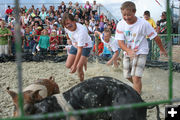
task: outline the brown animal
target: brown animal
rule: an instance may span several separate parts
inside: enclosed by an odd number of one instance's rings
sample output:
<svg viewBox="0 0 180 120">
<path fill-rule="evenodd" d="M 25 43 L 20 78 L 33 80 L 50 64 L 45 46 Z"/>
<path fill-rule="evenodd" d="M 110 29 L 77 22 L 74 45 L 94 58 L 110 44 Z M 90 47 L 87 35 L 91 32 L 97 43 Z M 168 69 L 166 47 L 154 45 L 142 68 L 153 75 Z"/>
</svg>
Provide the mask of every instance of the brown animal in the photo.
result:
<svg viewBox="0 0 180 120">
<path fill-rule="evenodd" d="M 53 77 L 48 78 L 50 79 L 38 79 L 38 81 L 37 82 L 32 84 L 28 86 L 24 89 L 23 90 L 24 106 L 24 110 L 26 110 L 26 106 L 27 107 L 32 104 L 34 104 L 34 103 L 54 94 L 56 94 L 60 93 L 58 85 L 56 84 Z M 7 91 L 11 97 L 12 97 L 15 108 L 14 112 L 14 116 L 18 116 L 19 115 L 18 98 L 18 94 L 16 92 L 9 90 L 9 86 L 7 89 Z M 26 111 L 25 112 L 28 114 Z"/>
</svg>

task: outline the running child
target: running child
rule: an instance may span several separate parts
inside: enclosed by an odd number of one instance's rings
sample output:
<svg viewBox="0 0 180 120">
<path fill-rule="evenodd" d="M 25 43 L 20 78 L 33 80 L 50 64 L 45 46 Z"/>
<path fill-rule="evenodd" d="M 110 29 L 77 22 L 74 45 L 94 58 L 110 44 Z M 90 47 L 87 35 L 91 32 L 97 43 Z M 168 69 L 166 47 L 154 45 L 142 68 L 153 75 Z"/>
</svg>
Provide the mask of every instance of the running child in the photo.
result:
<svg viewBox="0 0 180 120">
<path fill-rule="evenodd" d="M 106 28 L 105 28 L 103 33 L 101 34 L 100 32 L 96 31 L 95 30 L 95 35 L 99 34 L 98 35 L 100 36 L 101 40 L 104 44 L 104 46 L 108 48 L 108 50 L 112 52 L 113 55 L 109 61 L 108 59 L 107 65 L 112 65 L 113 63 L 116 68 L 118 67 L 118 63 L 117 61 L 119 58 L 120 48 L 118 44 L 118 42 L 119 41 L 115 40 L 115 38 L 111 36 L 111 30 Z"/>
<path fill-rule="evenodd" d="M 87 28 L 79 23 L 76 22 L 73 15 L 68 13 L 64 13 L 62 21 L 62 23 L 64 27 L 68 37 L 71 41 L 72 45 L 69 53 L 68 56 L 66 63 L 66 67 L 69 68 L 71 73 L 75 73 L 76 71 L 78 72 L 78 76 L 80 79 L 80 81 L 83 81 L 84 79 L 84 75 L 83 66 L 87 64 L 87 59 L 90 54 L 90 52 L 92 48 L 93 44 L 92 43 L 91 37 L 88 35 Z"/>
<path fill-rule="evenodd" d="M 145 65 L 146 61 L 146 58 L 149 50 L 148 46 L 148 42 L 146 38 L 146 36 L 148 36 L 150 40 L 154 39 L 160 49 L 160 54 L 163 55 L 167 56 L 167 54 L 163 46 L 160 38 L 157 34 L 154 29 L 147 21 L 142 18 L 136 17 L 135 15 L 136 11 L 136 7 L 134 3 L 130 1 L 127 1 L 123 3 L 121 7 L 121 11 L 123 18 L 117 25 L 117 27 L 115 37 L 118 41 L 120 48 L 125 51 L 124 52 L 123 65 L 123 69 L 124 77 L 126 78 L 133 83 L 133 87 L 140 95 L 141 93 L 142 85 L 141 80 Z"/>
</svg>

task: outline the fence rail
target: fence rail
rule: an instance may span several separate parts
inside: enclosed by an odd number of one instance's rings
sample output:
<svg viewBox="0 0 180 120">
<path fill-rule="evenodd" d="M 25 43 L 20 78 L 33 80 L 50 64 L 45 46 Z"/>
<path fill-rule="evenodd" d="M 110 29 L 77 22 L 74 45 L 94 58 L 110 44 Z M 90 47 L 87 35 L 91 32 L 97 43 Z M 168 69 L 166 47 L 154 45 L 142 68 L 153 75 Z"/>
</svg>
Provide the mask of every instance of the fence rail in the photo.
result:
<svg viewBox="0 0 180 120">
<path fill-rule="evenodd" d="M 167 51 L 168 51 L 170 46 L 169 45 L 170 42 L 172 42 L 172 45 L 180 45 L 180 34 L 171 34 L 170 36 L 170 40 L 166 37 L 168 37 L 168 34 L 159 34 L 160 37 L 162 41 L 163 45 L 163 47 L 164 45 Z M 152 42 L 152 46 L 151 50 L 152 48 L 151 60 L 159 60 L 160 56 L 160 50 L 158 46 L 157 45 L 153 39 Z"/>
</svg>

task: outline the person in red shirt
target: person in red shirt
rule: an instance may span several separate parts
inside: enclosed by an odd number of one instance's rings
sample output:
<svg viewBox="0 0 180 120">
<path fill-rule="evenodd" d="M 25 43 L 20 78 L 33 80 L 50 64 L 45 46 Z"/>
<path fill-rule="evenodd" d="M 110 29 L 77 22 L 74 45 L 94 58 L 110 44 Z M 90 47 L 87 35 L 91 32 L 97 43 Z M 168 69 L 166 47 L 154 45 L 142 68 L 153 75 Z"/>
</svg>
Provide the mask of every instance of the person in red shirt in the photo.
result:
<svg viewBox="0 0 180 120">
<path fill-rule="evenodd" d="M 50 53 L 51 55 L 55 55 L 58 53 L 56 53 L 59 47 L 59 42 L 58 38 L 59 38 L 57 35 L 57 34 L 56 30 L 52 30 L 50 38 Z"/>
<path fill-rule="evenodd" d="M 9 14 L 11 14 L 13 11 L 9 5 L 7 10 L 6 8 L 5 15 L 6 13 L 5 20 L 7 22 L 8 22 L 8 18 Z"/>
</svg>

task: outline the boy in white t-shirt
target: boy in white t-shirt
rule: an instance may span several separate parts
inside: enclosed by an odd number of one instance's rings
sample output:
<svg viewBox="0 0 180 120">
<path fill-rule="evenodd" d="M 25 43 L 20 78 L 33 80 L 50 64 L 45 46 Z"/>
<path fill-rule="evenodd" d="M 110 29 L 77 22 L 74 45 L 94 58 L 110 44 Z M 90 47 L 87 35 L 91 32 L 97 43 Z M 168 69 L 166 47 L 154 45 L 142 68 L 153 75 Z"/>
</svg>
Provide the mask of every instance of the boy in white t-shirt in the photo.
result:
<svg viewBox="0 0 180 120">
<path fill-rule="evenodd" d="M 112 52 L 113 54 L 112 58 L 107 62 L 107 65 L 111 65 L 113 63 L 115 67 L 118 67 L 118 63 L 117 61 L 119 57 L 118 57 L 120 52 L 120 48 L 118 44 L 118 41 L 114 39 L 111 35 L 111 30 L 106 28 L 105 28 L 103 33 L 101 34 L 100 32 L 96 31 L 95 30 L 95 35 L 99 34 L 98 35 L 100 36 L 102 43 L 103 41 L 104 47 L 105 45 L 108 49 L 108 50 Z"/>
<path fill-rule="evenodd" d="M 136 9 L 135 5 L 132 1 L 128 1 L 123 3 L 121 7 L 121 11 L 123 18 L 117 25 L 117 27 L 115 37 L 118 41 L 119 45 L 122 50 L 124 50 L 123 67 L 123 71 L 125 78 L 126 78 L 133 83 L 133 87 L 140 95 L 142 87 L 141 79 L 142 75 L 145 65 L 146 61 L 146 57 L 149 51 L 148 44 L 146 37 L 147 35 L 151 40 L 153 39 L 155 40 L 160 49 L 160 54 L 163 55 L 167 56 L 167 54 L 161 42 L 160 38 L 150 24 L 145 20 L 141 18 L 135 17 Z"/>
<path fill-rule="evenodd" d="M 65 31 L 67 34 L 68 40 L 69 38 L 72 44 L 72 45 L 70 49 L 66 63 L 66 67 L 69 68 L 71 73 L 75 73 L 77 70 L 80 81 L 82 81 L 84 80 L 84 76 L 83 67 L 85 64 L 85 70 L 87 66 L 86 67 L 87 62 L 87 58 L 90 54 L 90 52 L 92 48 L 93 44 L 92 43 L 91 37 L 88 35 L 87 28 L 79 23 L 76 23 L 76 22 L 73 15 L 68 13 L 64 13 L 62 21 L 62 23 L 65 29 Z"/>
</svg>

